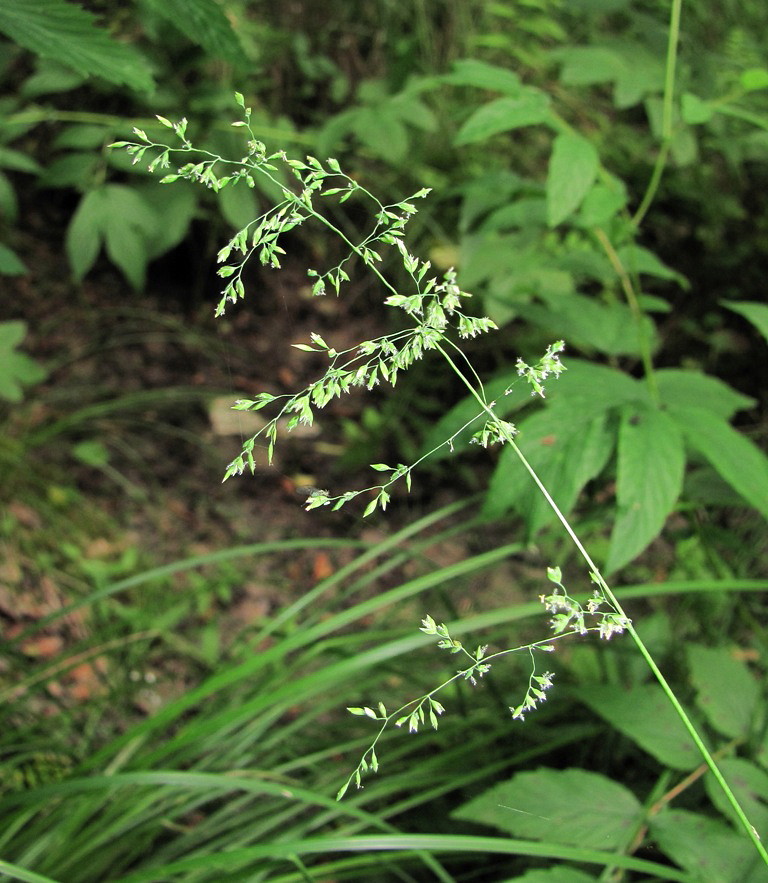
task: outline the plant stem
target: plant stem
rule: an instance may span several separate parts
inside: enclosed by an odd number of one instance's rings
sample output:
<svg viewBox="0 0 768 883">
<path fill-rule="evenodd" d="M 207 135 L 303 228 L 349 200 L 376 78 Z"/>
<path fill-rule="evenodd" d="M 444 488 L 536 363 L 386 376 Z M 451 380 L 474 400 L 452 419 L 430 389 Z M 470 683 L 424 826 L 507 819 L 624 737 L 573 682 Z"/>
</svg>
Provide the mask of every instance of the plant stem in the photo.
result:
<svg viewBox="0 0 768 883">
<path fill-rule="evenodd" d="M 660 398 L 657 381 L 652 359 L 651 347 L 646 325 L 644 321 L 645 315 L 640 305 L 632 280 L 607 235 L 601 228 L 596 228 L 594 232 L 619 278 L 629 307 L 637 328 L 638 340 L 644 372 L 652 401 L 656 404 L 660 405 Z"/>
<path fill-rule="evenodd" d="M 566 518 L 504 425 L 495 414 L 491 405 L 484 401 L 442 347 L 438 346 L 439 350 L 491 419 L 497 422 L 503 435 L 543 495 L 589 568 L 593 579 L 616 610 L 626 621 L 626 629 L 665 693 L 703 758 L 735 812 L 739 821 L 764 862 L 768 867 L 768 855 L 754 827 L 749 820 L 709 751 L 668 683 L 613 592 L 601 574 L 598 568 Z"/>
<path fill-rule="evenodd" d="M 654 199 L 668 159 L 673 133 L 673 123 L 675 72 L 679 40 L 682 0 L 672 0 L 669 34 L 666 59 L 664 93 L 663 99 L 661 144 L 647 189 L 639 207 L 632 219 L 632 224 L 635 228 L 639 227 Z"/>
</svg>

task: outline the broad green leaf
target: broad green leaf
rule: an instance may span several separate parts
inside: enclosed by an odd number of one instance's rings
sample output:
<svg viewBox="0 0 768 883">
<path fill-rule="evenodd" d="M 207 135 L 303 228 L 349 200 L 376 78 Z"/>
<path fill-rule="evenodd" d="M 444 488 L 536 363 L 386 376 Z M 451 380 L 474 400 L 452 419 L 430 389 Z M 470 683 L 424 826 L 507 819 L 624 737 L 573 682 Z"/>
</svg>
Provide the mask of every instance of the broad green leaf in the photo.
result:
<svg viewBox="0 0 768 883">
<path fill-rule="evenodd" d="M 143 0 L 153 11 L 164 18 L 183 33 L 193 42 L 203 47 L 208 54 L 216 58 L 222 58 L 239 67 L 246 67 L 249 63 L 236 32 L 221 5 L 213 0 Z"/>
<path fill-rule="evenodd" d="M 764 89 L 768 89 L 768 69 L 762 68 L 751 68 L 742 72 L 740 79 L 740 85 L 747 91 L 755 91 Z"/>
<path fill-rule="evenodd" d="M 481 411 L 477 401 L 471 396 L 467 396 L 445 413 L 429 430 L 422 441 L 419 457 L 425 456 L 441 445 L 432 455 L 431 459 L 438 459 L 451 455 L 451 450 L 458 451 L 469 449 L 471 436 L 481 425 Z M 506 417 L 514 411 L 529 403 L 531 399 L 529 386 L 515 372 L 492 380 L 484 384 L 484 390 L 487 401 L 496 401 L 495 412 L 502 417 Z M 444 443 L 475 417 L 479 418 L 464 430 L 449 446 Z M 512 390 L 509 395 L 503 395 L 510 386 Z"/>
<path fill-rule="evenodd" d="M 684 771 L 693 770 L 702 760 L 699 752 L 661 687 L 652 684 L 627 688 L 615 686 L 593 686 L 581 688 L 576 691 L 579 698 L 610 724 L 631 739 L 665 766 Z"/>
<path fill-rule="evenodd" d="M 4 146 L 0 146 L 0 167 L 33 174 L 39 174 L 43 169 L 36 160 L 24 153 Z"/>
<path fill-rule="evenodd" d="M 89 149 L 100 148 L 109 141 L 112 136 L 110 129 L 102 125 L 80 124 L 75 124 L 62 129 L 53 141 L 53 145 L 58 149 Z"/>
<path fill-rule="evenodd" d="M 499 67 L 476 59 L 462 59 L 454 62 L 452 71 L 443 77 L 442 81 L 452 85 L 476 87 L 482 89 L 497 91 L 512 96 L 518 96 L 523 88 L 519 75 L 508 69 Z"/>
<path fill-rule="evenodd" d="M 697 371 L 680 369 L 660 369 L 655 373 L 661 400 L 670 409 L 689 406 L 703 407 L 728 421 L 736 412 L 755 406 L 755 400 L 736 391 L 719 379 Z"/>
<path fill-rule="evenodd" d="M 71 220 L 66 233 L 65 247 L 75 280 L 80 281 L 92 267 L 101 248 L 107 210 L 107 197 L 104 189 L 100 188 L 87 193 L 80 202 Z"/>
<path fill-rule="evenodd" d="M 638 404 L 623 407 L 621 415 L 618 440 L 617 488 L 617 516 L 612 533 L 606 569 L 609 574 L 635 558 L 660 533 L 682 490 L 685 462 L 685 453 L 682 435 L 674 420 L 665 412 L 653 407 Z"/>
<path fill-rule="evenodd" d="M 546 304 L 536 303 L 521 306 L 518 310 L 520 316 L 543 329 L 552 339 L 563 338 L 583 350 L 592 350 L 609 355 L 640 355 L 642 349 L 637 327 L 629 307 L 622 303 L 605 303 L 593 297 L 573 293 L 560 298 L 545 296 Z M 644 315 L 642 320 L 652 351 L 657 347 L 657 336 L 655 326 L 651 318 Z"/>
<path fill-rule="evenodd" d="M 518 446 L 551 494 L 561 511 L 568 513 L 573 508 L 584 485 L 602 471 L 613 450 L 614 437 L 607 424 L 605 411 L 594 416 L 589 413 L 552 407 L 536 413 L 519 425 L 520 433 L 516 440 Z M 554 513 L 539 489 L 533 484 L 513 449 L 507 446 L 502 453 L 489 485 L 484 506 L 485 514 L 497 516 L 513 507 L 524 517 L 531 535 L 554 519 Z"/>
<path fill-rule="evenodd" d="M 768 342 L 768 305 L 756 302 L 740 301 L 729 301 L 722 302 L 725 307 L 745 317 L 761 334 Z"/>
<path fill-rule="evenodd" d="M 97 170 L 100 166 L 101 160 L 99 155 L 96 151 L 82 152 L 78 151 L 59 155 L 43 169 L 38 181 L 39 186 L 46 188 L 70 188 L 82 191 L 86 191 L 91 185 Z"/>
<path fill-rule="evenodd" d="M 197 205 L 197 189 L 191 184 L 179 181 L 172 187 L 158 187 L 155 182 L 133 187 L 140 196 L 152 209 L 157 218 L 156 232 L 147 243 L 149 259 L 153 259 L 171 250 L 183 240 L 187 233 L 194 216 Z M 255 216 L 251 215 L 249 220 Z"/>
<path fill-rule="evenodd" d="M 663 60 L 639 43 L 624 39 L 618 39 L 611 42 L 605 41 L 603 45 L 595 45 L 587 47 L 570 47 L 553 52 L 553 56 L 564 63 L 561 72 L 561 82 L 567 85 L 591 85 L 607 82 L 614 82 L 614 103 L 619 109 L 634 106 L 650 93 L 659 92 L 663 89 L 664 75 Z"/>
<path fill-rule="evenodd" d="M 609 186 L 603 183 L 595 183 L 586 196 L 579 210 L 578 222 L 585 227 L 605 226 L 627 203 L 627 194 L 622 182 L 617 182 L 616 186 Z"/>
<path fill-rule="evenodd" d="M 590 142 L 581 136 L 576 134 L 562 133 L 555 138 L 549 165 L 546 187 L 548 224 L 553 228 L 570 216 L 579 206 L 591 188 L 598 170 L 599 160 L 597 152 Z"/>
<path fill-rule="evenodd" d="M 768 773 L 748 760 L 736 757 L 727 757 L 718 760 L 718 766 L 750 821 L 755 827 L 763 842 L 768 838 Z M 710 772 L 705 777 L 704 781 L 707 792 L 712 802 L 726 818 L 730 818 L 734 824 L 739 825 L 732 806 L 725 796 L 721 787 Z"/>
<path fill-rule="evenodd" d="M 133 48 L 112 39 L 107 30 L 97 26 L 95 16 L 78 5 L 62 0 L 25 0 L 0 4 L 0 31 L 21 46 L 43 57 L 53 59 L 84 75 L 98 76 L 120 85 L 124 84 L 139 91 L 150 91 L 154 85 L 148 64 Z"/>
<path fill-rule="evenodd" d="M 605 850 L 617 849 L 625 844 L 642 817 L 642 807 L 636 797 L 622 785 L 599 774 L 580 769 L 553 770 L 545 768 L 534 771 L 518 773 L 509 780 L 496 785 L 462 806 L 451 815 L 457 819 L 490 825 L 513 836 Z"/>
<path fill-rule="evenodd" d="M 705 123 L 712 119 L 715 113 L 716 109 L 713 105 L 702 100 L 692 93 L 686 92 L 681 97 L 681 114 L 683 121 L 689 125 L 697 125 Z"/>
<path fill-rule="evenodd" d="M 0 242 L 0 275 L 7 275 L 9 276 L 22 275 L 28 272 L 27 268 L 13 251 Z"/>
<path fill-rule="evenodd" d="M 23 395 L 22 386 L 36 383 L 44 379 L 47 372 L 36 362 L 28 356 L 15 350 L 26 334 L 26 323 L 16 320 L 0 323 L 0 399 L 15 402 L 21 401 Z"/>
<path fill-rule="evenodd" d="M 608 409 L 631 402 L 649 402 L 647 389 L 644 383 L 617 369 L 568 357 L 567 348 L 564 358 L 567 370 L 556 382 L 550 383 L 547 389 L 547 400 L 551 405 L 566 406 L 574 415 L 583 414 L 587 416 L 594 416 Z"/>
<path fill-rule="evenodd" d="M 689 643 L 686 648 L 690 677 L 696 691 L 696 703 L 713 727 L 723 735 L 733 738 L 747 739 L 750 732 L 761 690 L 755 677 L 741 660 L 735 657 L 733 651 L 725 648 L 711 648 Z"/>
<path fill-rule="evenodd" d="M 561 82 L 567 85 L 591 85 L 615 80 L 622 74 L 624 65 L 623 60 L 619 54 L 609 48 L 598 46 L 588 47 L 570 47 L 553 52 L 553 56 L 563 63 L 560 76 Z"/>
<path fill-rule="evenodd" d="M 667 266 L 652 252 L 645 248 L 636 244 L 631 244 L 617 249 L 617 254 L 621 262 L 629 273 L 643 275 L 648 275 L 658 278 L 676 282 L 685 290 L 689 289 L 690 285 L 684 276 Z"/>
<path fill-rule="evenodd" d="M 666 810 L 650 820 L 650 832 L 660 849 L 677 864 L 693 875 L 693 879 L 702 883 L 758 883 L 763 878 L 756 862 L 761 861 L 744 836 L 736 833 L 726 824 L 707 817 L 683 810 Z"/>
<path fill-rule="evenodd" d="M 751 505 L 768 518 L 768 457 L 746 437 L 704 407 L 670 407 L 670 413 L 678 423 L 684 434 L 687 444 L 701 454 L 723 478 Z"/>
<path fill-rule="evenodd" d="M 458 146 L 485 140 L 497 134 L 519 128 L 544 123 L 550 118 L 549 98 L 543 91 L 527 86 L 518 96 L 498 98 L 482 106 L 471 115 L 462 126 L 453 141 Z"/>
<path fill-rule="evenodd" d="M 109 184 L 87 194 L 80 203 L 67 231 L 66 248 L 75 279 L 80 280 L 92 268 L 101 247 L 105 243 L 109 257 L 123 272 L 134 287 L 139 288 L 143 285 L 146 265 L 150 257 L 150 245 L 158 230 L 158 214 L 136 189 L 123 185 Z"/>
</svg>

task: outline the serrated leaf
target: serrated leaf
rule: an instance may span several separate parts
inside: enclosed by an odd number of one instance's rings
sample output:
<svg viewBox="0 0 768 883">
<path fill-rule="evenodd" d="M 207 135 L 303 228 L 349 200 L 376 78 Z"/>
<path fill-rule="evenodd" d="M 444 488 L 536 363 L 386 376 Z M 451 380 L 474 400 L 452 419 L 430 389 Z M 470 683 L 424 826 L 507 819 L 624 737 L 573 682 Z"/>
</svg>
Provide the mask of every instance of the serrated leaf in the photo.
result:
<svg viewBox="0 0 768 883">
<path fill-rule="evenodd" d="M 727 757 L 718 760 L 718 766 L 748 818 L 764 841 L 768 836 L 768 773 L 748 760 L 736 757 Z M 704 783 L 713 805 L 736 825 L 740 824 L 736 817 L 734 810 L 719 784 L 710 772 L 705 776 Z"/>
<path fill-rule="evenodd" d="M 757 883 L 762 877 L 757 863 L 763 864 L 760 857 L 750 849 L 746 840 L 722 822 L 684 810 L 666 810 L 650 820 L 651 835 L 663 852 L 677 864 L 693 875 L 695 880 L 722 883 Z"/>
<path fill-rule="evenodd" d="M 683 486 L 685 455 L 682 435 L 674 420 L 666 413 L 656 408 L 638 404 L 623 407 L 621 417 L 618 438 L 617 490 L 617 516 L 612 533 L 606 568 L 606 572 L 611 573 L 635 558 L 659 534 L 678 499 Z"/>
<path fill-rule="evenodd" d="M 490 825 L 512 836 L 606 850 L 616 849 L 624 844 L 642 817 L 643 811 L 639 801 L 627 788 L 599 774 L 580 769 L 555 770 L 540 769 L 535 771 L 518 773 L 506 782 L 500 783 L 462 806 L 452 814 L 454 818 Z"/>
<path fill-rule="evenodd" d="M 546 186 L 547 206 L 547 219 L 550 227 L 555 227 L 571 215 L 579 206 L 591 188 L 599 168 L 599 158 L 597 152 L 590 142 L 578 134 L 562 133 L 555 140 L 549 164 Z"/>
<path fill-rule="evenodd" d="M 498 98 L 482 106 L 471 115 L 461 127 L 454 140 L 454 144 L 458 146 L 483 141 L 497 134 L 519 128 L 546 122 L 550 118 L 549 99 L 544 92 L 527 86 L 519 96 Z"/>
<path fill-rule="evenodd" d="M 735 657 L 727 648 L 711 648 L 689 643 L 686 648 L 691 680 L 696 690 L 696 703 L 713 727 L 727 737 L 745 739 L 749 734 L 761 691 L 755 678 L 743 662 Z"/>
<path fill-rule="evenodd" d="M 24 0 L 24 2 L 0 4 L 0 31 L 25 48 L 45 58 L 53 59 L 84 75 L 98 76 L 120 85 L 124 84 L 139 91 L 150 91 L 154 86 L 147 62 L 131 47 L 113 40 L 105 29 L 96 26 L 96 16 L 77 5 L 59 0 Z"/>
<path fill-rule="evenodd" d="M 723 303 L 723 306 L 741 315 L 749 321 L 760 333 L 768 343 L 768 305 L 756 302 L 740 301 L 728 301 Z"/>
<path fill-rule="evenodd" d="M 680 407 L 669 410 L 682 430 L 688 445 L 699 452 L 728 484 L 732 486 L 747 502 L 768 518 L 768 457 L 747 438 L 704 407 Z"/>
<path fill-rule="evenodd" d="M 578 697 L 611 725 L 626 735 L 665 766 L 686 771 L 694 769 L 701 761 L 701 755 L 667 697 L 659 686 L 653 684 L 628 688 L 615 686 L 593 686 L 576 690 Z"/>
<path fill-rule="evenodd" d="M 680 369 L 660 369 L 655 373 L 661 400 L 669 409 L 688 406 L 703 407 L 725 420 L 729 420 L 738 411 L 753 407 L 756 403 L 754 399 L 736 391 L 719 379 L 700 372 Z"/>
<path fill-rule="evenodd" d="M 559 508 L 566 514 L 572 510 L 581 491 L 588 481 L 600 473 L 609 459 L 614 447 L 614 434 L 606 422 L 606 413 L 592 416 L 565 418 L 559 410 L 552 408 L 538 413 L 520 423 L 517 444 L 552 495 Z M 484 509 L 488 514 L 496 515 L 512 507 L 525 518 L 531 536 L 556 517 L 538 488 L 528 480 L 513 449 L 505 447 L 490 483 Z"/>
</svg>

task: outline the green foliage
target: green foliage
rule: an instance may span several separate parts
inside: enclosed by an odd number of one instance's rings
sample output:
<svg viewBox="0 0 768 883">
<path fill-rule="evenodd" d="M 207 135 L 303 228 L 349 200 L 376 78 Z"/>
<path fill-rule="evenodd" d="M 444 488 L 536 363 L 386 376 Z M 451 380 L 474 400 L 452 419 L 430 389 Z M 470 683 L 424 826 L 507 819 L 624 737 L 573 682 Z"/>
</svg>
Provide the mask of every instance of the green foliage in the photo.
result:
<svg viewBox="0 0 768 883">
<path fill-rule="evenodd" d="M 255 58 L 253 33 L 286 34 L 210 1 L 186 4 L 145 1 L 139 8 L 162 91 L 151 103 L 133 96 L 140 120 L 124 154 L 103 149 L 126 128 L 113 119 L 80 120 L 62 128 L 43 170 L 26 151 L 23 101 L 2 131 L 0 211 L 15 220 L 14 173 L 36 174 L 41 184 L 84 192 L 67 234 L 67 253 L 78 280 L 93 267 L 101 247 L 137 289 L 150 261 L 183 239 L 193 215 L 213 205 L 235 229 L 219 252 L 220 314 L 245 297 L 248 265 L 278 269 L 309 222 L 341 243 L 342 255 L 319 252 L 308 279 L 314 296 L 344 292 L 361 268 L 379 285 L 397 330 L 338 350 L 328 332 L 293 345 L 323 365 L 316 380 L 295 394 L 258 394 L 235 403 L 238 410 L 265 410 L 271 417 L 226 469 L 226 478 L 253 469 L 257 445 L 272 453 L 281 438 L 351 391 L 389 385 L 427 357 L 446 368 L 466 396 L 434 422 L 415 457 L 371 455 L 374 482 L 360 490 L 309 492 L 306 508 L 340 508 L 360 496 L 365 517 L 385 509 L 424 461 L 497 445 L 482 514 L 492 520 L 512 512 L 548 551 L 559 521 L 586 563 L 594 594 L 570 596 L 558 567 L 548 570 L 551 637 L 509 648 L 509 624 L 536 615 L 541 605 L 517 604 L 470 618 L 448 602 L 438 618 L 425 615 L 418 636 L 399 626 L 390 606 L 414 598 L 437 614 L 443 586 L 457 581 L 463 600 L 475 594 L 464 577 L 523 550 L 515 543 L 382 590 L 378 577 L 421 560 L 410 528 L 362 555 L 338 580 L 333 576 L 224 654 L 210 634 L 196 658 L 209 668 L 198 687 L 120 734 L 79 745 L 76 767 L 13 786 L 0 800 L 2 871 L 40 880 L 21 865 L 73 880 L 249 877 L 354 879 L 425 872 L 449 880 L 450 855 L 506 856 L 516 880 L 594 880 L 572 866 L 596 865 L 611 880 L 624 871 L 670 880 L 758 880 L 767 862 L 768 784 L 761 665 L 760 605 L 734 593 L 765 591 L 764 581 L 740 582 L 710 537 L 726 520 L 768 515 L 768 462 L 749 426 L 757 402 L 716 377 L 723 363 L 686 352 L 692 326 L 708 347 L 729 320 L 766 338 L 766 309 L 754 291 L 706 289 L 681 228 L 718 245 L 730 278 L 748 244 L 721 235 L 766 162 L 768 58 L 750 33 L 761 14 L 752 4 L 714 16 L 687 4 L 683 52 L 677 59 L 680 3 L 674 2 L 668 35 L 662 5 L 616 0 L 513 0 L 476 6 L 478 30 L 454 44 L 484 57 L 458 58 L 448 72 L 406 60 L 413 45 L 426 45 L 422 3 L 415 30 L 407 9 L 381 4 L 407 28 L 385 46 L 398 68 L 345 75 L 318 36 L 298 32 L 285 59 L 259 71 L 300 69 L 303 85 L 339 111 L 298 133 L 313 152 L 299 160 L 270 145 L 277 124 L 290 139 L 293 129 L 250 97 L 259 93 L 242 60 Z M 504 836 L 404 834 L 385 821 L 415 809 L 418 825 L 433 826 L 431 799 L 446 802 L 455 793 L 454 822 L 488 825 Z M 99 604 L 161 574 L 127 575 L 136 563 L 129 557 L 88 575 L 96 589 L 81 605 Z M 231 84 L 203 65 L 214 54 L 244 72 L 234 133 L 246 135 L 245 149 L 219 130 Z M 184 93 L 160 44 L 185 45 L 201 45 L 204 88 Z M 609 573 L 654 572 L 647 585 L 613 593 L 565 517 L 576 511 Z M 420 217 L 438 245 L 425 261 L 411 252 L 423 180 L 450 195 Z M 627 652 L 576 639 L 592 631 L 605 638 L 627 631 L 656 684 Z M 464 667 L 447 673 L 411 655 L 429 639 Z M 417 191 L 411 199 L 379 198 L 364 183 L 375 175 L 386 192 L 397 176 Z M 656 611 L 638 631 L 623 609 L 628 600 L 651 597 Z M 44 64 L 23 84 L 22 96 L 44 95 L 57 72 Z M 111 465 L 104 447 L 84 441 L 74 455 L 98 469 Z M 721 501 L 700 519 L 693 471 Z M 438 726 L 454 705 L 473 709 L 469 725 Z M 678 560 L 641 555 L 659 535 Z M 22 270 L 12 252 L 0 248 L 0 273 Z M 553 671 L 536 669 L 538 654 L 556 646 L 568 651 L 550 655 Z M 153 115 L 185 104 L 191 123 Z M 174 188 L 156 188 L 141 178 L 147 165 Z M 467 289 L 473 289 L 487 316 L 466 313 Z M 338 720 L 339 695 L 353 701 L 351 722 Z M 576 713 L 591 714 L 597 733 L 573 727 Z M 525 856 L 563 866 L 526 871 Z M 361 759 L 339 792 L 347 755 Z M 352 728 L 355 721 L 378 727 L 372 741 Z M 543 706 L 553 681 L 571 688 Z M 178 624 L 173 608 L 151 626 Z M 494 374 L 486 381 L 474 366 L 491 361 Z M 475 337 L 479 360 L 458 349 Z M 658 583 L 666 568 L 687 581 Z M 420 738 L 391 738 L 391 724 Z M 680 673 L 672 689 L 658 667 Z M 633 857 L 649 846 L 660 862 Z M 417 698 L 401 704 L 403 680 Z M 141 612 L 118 614 L 140 628 Z M 760 364 L 749 351 L 744 377 Z M 446 3 L 440 21 L 460 14 Z M 51 833 L 66 834 L 66 855 Z M 530 668 L 513 667 L 518 650 Z M 466 637 L 482 628 L 484 644 Z"/>
<path fill-rule="evenodd" d="M 23 396 L 23 387 L 40 382 L 47 376 L 47 372 L 35 361 L 23 353 L 16 351 L 18 346 L 23 340 L 26 335 L 26 326 L 24 322 L 17 321 L 0 322 L 0 399 L 12 402 L 20 402 Z"/>
<path fill-rule="evenodd" d="M 22 4 L 4 5 L 0 12 L 0 31 L 19 44 L 45 58 L 50 58 L 73 69 L 81 74 L 98 76 L 118 84 L 125 84 L 137 90 L 149 90 L 154 85 L 145 62 L 134 49 L 110 38 L 106 31 L 96 26 L 95 17 L 81 7 L 63 0 L 31 0 Z"/>
</svg>

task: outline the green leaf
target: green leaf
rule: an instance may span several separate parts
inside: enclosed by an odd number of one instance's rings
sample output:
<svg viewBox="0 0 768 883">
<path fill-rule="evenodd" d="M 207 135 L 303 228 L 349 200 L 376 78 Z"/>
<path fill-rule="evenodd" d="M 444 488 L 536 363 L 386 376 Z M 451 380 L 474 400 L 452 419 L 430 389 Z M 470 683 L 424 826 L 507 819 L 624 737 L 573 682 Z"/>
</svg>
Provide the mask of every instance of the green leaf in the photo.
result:
<svg viewBox="0 0 768 883">
<path fill-rule="evenodd" d="M 637 326 L 629 307 L 622 303 L 606 303 L 596 298 L 574 293 L 563 296 L 542 296 L 543 303 L 536 302 L 519 307 L 518 312 L 521 317 L 545 330 L 547 337 L 567 339 L 579 348 L 587 350 L 591 349 L 609 355 L 640 355 L 642 348 Z M 642 318 L 647 341 L 655 348 L 657 341 L 655 325 L 649 316 Z"/>
<path fill-rule="evenodd" d="M 761 860 L 754 851 L 750 849 L 746 840 L 722 822 L 684 810 L 667 810 L 650 819 L 650 832 L 661 850 L 677 864 L 694 875 L 693 880 L 711 883 L 747 883 L 752 880 L 756 883 L 763 878 L 757 864 Z"/>
<path fill-rule="evenodd" d="M 462 59 L 454 62 L 452 71 L 443 77 L 442 81 L 452 85 L 476 87 L 482 89 L 496 91 L 512 96 L 518 96 L 524 88 L 519 76 L 507 68 L 498 67 L 476 59 Z"/>
<path fill-rule="evenodd" d="M 236 32 L 222 7 L 213 0 L 143 0 L 157 14 L 164 18 L 183 33 L 193 42 L 203 47 L 209 55 L 226 60 L 240 67 L 247 67 L 248 61 Z"/>
<path fill-rule="evenodd" d="M 735 656 L 733 651 L 726 648 L 711 648 L 689 643 L 686 648 L 691 680 L 696 690 L 696 703 L 716 730 L 727 737 L 745 739 L 749 736 L 761 691 L 755 678 L 743 662 Z"/>
<path fill-rule="evenodd" d="M 617 249 L 617 255 L 625 268 L 632 274 L 650 275 L 657 278 L 677 282 L 683 289 L 688 290 L 690 285 L 685 277 L 665 264 L 652 252 L 645 248 L 636 244 L 630 244 Z"/>
<path fill-rule="evenodd" d="M 590 142 L 578 134 L 562 133 L 555 139 L 549 165 L 546 187 L 548 225 L 554 228 L 572 214 L 579 206 L 591 188 L 598 170 L 599 160 L 597 152 Z"/>
<path fill-rule="evenodd" d="M 624 845 L 642 817 L 643 810 L 635 796 L 623 786 L 599 774 L 580 769 L 553 770 L 540 769 L 535 771 L 518 773 L 509 780 L 496 785 L 462 806 L 451 815 L 457 819 L 490 825 L 512 836 L 606 850 L 616 849 Z"/>
<path fill-rule="evenodd" d="M 219 191 L 218 196 L 221 213 L 227 222 L 237 229 L 244 227 L 259 214 L 257 197 L 251 189 L 246 186 L 244 182 L 238 182 L 237 184 L 228 186 Z"/>
<path fill-rule="evenodd" d="M 756 91 L 768 88 L 768 70 L 764 68 L 751 68 L 742 72 L 740 79 L 740 84 L 743 89 L 747 91 Z"/>
<path fill-rule="evenodd" d="M 728 757 L 717 760 L 720 769 L 750 821 L 755 827 L 759 835 L 764 841 L 768 836 L 768 773 L 748 760 L 736 757 Z M 711 773 L 706 774 L 704 781 L 707 792 L 715 807 L 735 824 L 739 826 L 734 810 L 719 784 Z"/>
<path fill-rule="evenodd" d="M 546 122 L 550 119 L 549 97 L 540 90 L 526 86 L 524 91 L 517 97 L 505 97 L 496 99 L 480 107 L 464 122 L 454 140 L 454 144 L 458 146 L 483 141 L 497 134 L 519 128 Z"/>
<path fill-rule="evenodd" d="M 754 399 L 737 392 L 717 378 L 706 375 L 700 372 L 681 369 L 660 369 L 655 373 L 661 400 L 670 409 L 688 406 L 702 406 L 727 421 L 738 411 L 753 407 L 756 403 Z"/>
<path fill-rule="evenodd" d="M 0 167 L 33 174 L 39 174 L 42 170 L 40 164 L 33 158 L 19 151 L 4 146 L 0 146 Z"/>
<path fill-rule="evenodd" d="M 578 222 L 585 227 L 605 226 L 627 203 L 626 189 L 621 182 L 617 182 L 613 187 L 603 183 L 595 183 L 590 190 L 581 205 Z"/>
<path fill-rule="evenodd" d="M 157 213 L 135 188 L 114 184 L 109 184 L 86 194 L 75 213 L 67 231 L 66 248 L 75 278 L 79 281 L 93 266 L 102 244 L 106 245 L 107 252 L 111 259 L 122 271 L 134 287 L 138 289 L 143 285 L 146 267 L 150 254 L 150 244 L 155 238 L 159 225 Z"/>
<path fill-rule="evenodd" d="M 538 412 L 519 424 L 520 433 L 516 441 L 519 448 L 549 490 L 561 511 L 567 513 L 572 510 L 583 487 L 604 468 L 613 450 L 614 434 L 608 427 L 605 411 L 595 416 L 585 413 L 579 414 L 554 407 Z M 505 447 L 490 483 L 484 507 L 484 513 L 496 516 L 512 507 L 523 516 L 532 535 L 556 517 L 538 488 L 530 482 L 514 450 Z"/>
<path fill-rule="evenodd" d="M 679 770 L 688 771 L 694 769 L 701 761 L 701 755 L 661 687 L 653 684 L 627 688 L 616 686 L 591 686 L 576 690 L 578 697 L 611 725 L 626 735 L 663 765 Z"/>
<path fill-rule="evenodd" d="M 597 877 L 590 876 L 579 870 L 561 864 L 555 868 L 531 870 L 521 876 L 513 878 L 506 883 L 597 883 Z"/>
<path fill-rule="evenodd" d="M 702 100 L 692 93 L 686 92 L 681 97 L 681 114 L 683 121 L 689 125 L 697 125 L 705 123 L 711 120 L 715 113 L 715 107 L 709 103 Z"/>
<path fill-rule="evenodd" d="M 610 574 L 635 558 L 659 534 L 678 499 L 683 486 L 685 455 L 682 434 L 675 422 L 668 414 L 651 406 L 637 404 L 622 408 L 618 440 L 617 493 L 618 512 L 612 533 L 606 568 Z"/>
<path fill-rule="evenodd" d="M 61 0 L 24 0 L 24 2 L 0 4 L 0 31 L 21 46 L 45 58 L 53 59 L 84 75 L 98 76 L 118 85 L 124 84 L 136 90 L 149 91 L 155 88 L 148 64 L 133 48 L 113 40 L 105 29 L 97 27 L 95 16 L 77 5 Z"/>
<path fill-rule="evenodd" d="M 39 382 L 46 377 L 47 373 L 40 365 L 28 356 L 22 353 L 16 352 L 16 348 L 22 341 L 26 334 L 26 323 L 17 320 L 0 323 L 0 398 L 13 402 L 21 401 L 23 396 L 22 385 L 29 385 Z"/>
<path fill-rule="evenodd" d="M 28 272 L 27 268 L 13 251 L 0 242 L 0 275 L 6 275 L 11 276 L 18 275 L 22 275 Z"/>
<path fill-rule="evenodd" d="M 104 189 L 96 189 L 86 194 L 80 202 L 68 226 L 65 242 L 65 249 L 76 280 L 80 281 L 93 266 L 100 250 L 103 238 L 103 229 L 106 221 L 107 201 Z"/>
<path fill-rule="evenodd" d="M 768 305 L 756 302 L 740 301 L 729 301 L 727 302 L 722 302 L 723 306 L 741 315 L 754 325 L 768 343 Z"/>
<path fill-rule="evenodd" d="M 702 455 L 726 482 L 730 484 L 747 502 L 768 518 L 768 458 L 756 445 L 705 407 L 670 407 L 670 413 L 678 423 L 684 434 L 687 444 Z"/>
</svg>

